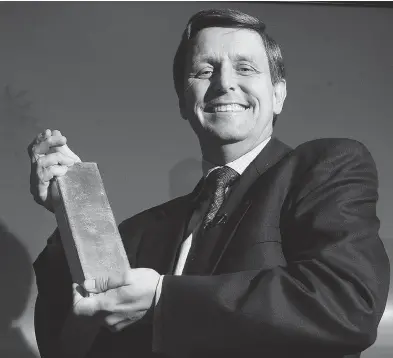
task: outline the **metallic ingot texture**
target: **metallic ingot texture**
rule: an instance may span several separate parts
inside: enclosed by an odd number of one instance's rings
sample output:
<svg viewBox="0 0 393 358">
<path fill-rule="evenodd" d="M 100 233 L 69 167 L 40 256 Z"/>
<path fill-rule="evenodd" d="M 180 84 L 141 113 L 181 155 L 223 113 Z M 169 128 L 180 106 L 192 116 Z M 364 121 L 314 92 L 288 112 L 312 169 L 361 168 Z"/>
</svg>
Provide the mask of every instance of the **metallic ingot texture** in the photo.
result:
<svg viewBox="0 0 393 358">
<path fill-rule="evenodd" d="M 104 188 L 103 182 L 96 163 L 77 163 L 70 167 L 65 175 L 57 178 L 52 187 L 52 196 L 54 200 L 55 214 L 70 272 L 74 283 L 81 284 L 84 280 L 114 273 L 122 274 L 130 268 L 126 253 Z M 61 348 L 63 352 L 63 357 L 83 358 L 87 353 L 100 328 L 93 319 L 77 317 L 70 313 L 63 328 Z"/>
<path fill-rule="evenodd" d="M 63 244 L 72 277 L 74 282 L 80 284 L 86 279 L 93 278 L 111 273 L 123 273 L 130 267 L 115 220 L 104 187 L 98 168 L 96 163 L 76 163 L 69 169 L 65 175 L 56 179 L 58 194 L 57 200 L 55 200 L 55 213 Z"/>
</svg>

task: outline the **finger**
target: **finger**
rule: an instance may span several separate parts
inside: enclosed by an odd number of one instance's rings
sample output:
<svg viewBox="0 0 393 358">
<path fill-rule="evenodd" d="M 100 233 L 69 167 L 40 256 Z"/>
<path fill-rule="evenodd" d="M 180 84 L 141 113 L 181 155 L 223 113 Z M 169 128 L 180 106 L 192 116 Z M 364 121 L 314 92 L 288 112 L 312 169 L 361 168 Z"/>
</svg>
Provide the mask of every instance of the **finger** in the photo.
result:
<svg viewBox="0 0 393 358">
<path fill-rule="evenodd" d="M 89 316 L 91 317 L 96 315 L 99 310 L 98 303 L 94 295 L 89 297 L 86 296 L 87 294 L 83 288 L 77 284 L 73 284 L 73 311 L 76 315 L 83 316 Z"/>
<path fill-rule="evenodd" d="M 73 152 L 71 150 L 66 143 L 65 145 L 53 146 L 49 149 L 48 153 L 54 153 L 59 152 L 75 160 L 75 162 L 81 162 L 81 159 Z"/>
<path fill-rule="evenodd" d="M 86 280 L 83 284 L 84 288 L 89 292 L 95 293 L 99 293 L 103 292 L 123 286 L 127 285 L 131 282 L 127 279 L 130 277 L 126 274 L 109 274 L 109 275 Z"/>
<path fill-rule="evenodd" d="M 51 130 L 49 129 L 47 129 L 43 132 L 38 134 L 29 145 L 28 148 L 28 152 L 30 156 L 32 154 L 32 150 L 34 146 L 39 144 L 50 136 L 51 136 Z"/>
<path fill-rule="evenodd" d="M 52 131 L 49 129 L 47 129 L 42 132 L 43 133 L 38 134 L 37 139 L 41 141 L 42 141 L 48 138 L 52 135 Z"/>
<path fill-rule="evenodd" d="M 52 166 L 45 168 L 42 169 L 39 176 L 41 184 L 45 184 L 49 185 L 50 180 L 54 178 L 55 177 L 60 177 L 66 174 L 68 170 L 69 167 L 64 165 L 52 165 Z"/>
<path fill-rule="evenodd" d="M 132 320 L 126 319 L 114 325 L 105 325 L 109 330 L 110 331 L 113 333 L 119 332 L 123 330 L 127 327 L 133 324 L 138 319 L 134 320 Z"/>
<path fill-rule="evenodd" d="M 77 162 L 81 162 L 81 159 L 69 148 L 67 144 L 66 144 L 62 146 L 55 149 L 55 150 L 60 152 L 75 160 Z"/>
<path fill-rule="evenodd" d="M 126 318 L 117 322 L 114 319 L 114 323 L 110 322 L 110 324 L 105 324 L 106 327 L 112 332 L 118 332 L 123 330 L 127 327 L 142 319 L 144 317 L 145 313 L 141 311 L 133 312 L 132 316 Z"/>
<path fill-rule="evenodd" d="M 143 299 L 145 298 L 136 292 L 132 292 L 132 286 L 122 286 L 122 287 L 111 289 L 105 292 L 95 294 L 88 291 L 90 294 L 94 295 L 96 300 L 96 304 L 100 311 L 112 313 L 125 316 L 129 318 L 141 312 L 145 312 L 152 306 L 152 301 Z"/>
<path fill-rule="evenodd" d="M 60 177 L 64 175 L 68 170 L 68 166 L 55 165 L 47 168 L 42 168 L 39 172 L 37 176 L 38 180 L 38 185 L 30 185 L 30 191 L 37 203 L 41 203 L 40 198 L 46 198 L 50 182 L 54 177 Z"/>
<path fill-rule="evenodd" d="M 53 136 L 61 136 L 62 135 L 60 131 L 58 130 L 53 130 L 52 133 Z"/>
<path fill-rule="evenodd" d="M 53 177 L 57 177 L 65 175 L 69 168 L 69 166 L 63 165 L 54 165 L 52 166 L 46 169 L 46 170 L 51 172 L 52 176 Z"/>
<path fill-rule="evenodd" d="M 37 162 L 38 170 L 41 170 L 38 168 L 47 168 L 51 166 L 58 165 L 71 166 L 75 164 L 75 160 L 59 152 L 54 153 L 48 154 L 37 159 Z"/>
<path fill-rule="evenodd" d="M 61 136 L 62 137 L 50 137 L 50 139 L 47 139 L 43 141 L 36 140 L 36 142 L 33 142 L 29 145 L 28 150 L 29 155 L 33 163 L 40 157 L 43 155 L 47 154 L 50 152 L 51 148 L 60 147 L 66 144 L 67 140 L 65 137 Z"/>
<path fill-rule="evenodd" d="M 42 140 L 42 133 L 36 136 L 28 146 L 27 149 L 28 155 L 32 158 L 38 155 L 35 152 L 35 148 Z"/>
<path fill-rule="evenodd" d="M 104 317 L 103 322 L 104 320 L 104 326 L 108 328 L 110 331 L 115 332 L 121 331 L 123 329 L 139 320 L 144 317 L 144 312 L 140 312 L 136 311 L 137 312 L 127 312 L 128 314 L 127 315 L 123 314 L 112 313 Z"/>
<path fill-rule="evenodd" d="M 125 316 L 130 312 L 134 312 L 131 302 L 125 302 L 119 295 L 116 289 L 112 289 L 102 293 L 93 293 L 86 290 L 89 295 L 89 300 L 92 299 L 90 304 L 94 305 L 96 312 L 99 312 L 108 314 L 117 314 Z"/>
<path fill-rule="evenodd" d="M 123 330 L 134 323 L 136 321 L 129 320 L 125 320 L 117 324 L 113 327 L 112 326 L 112 331 L 117 332 L 119 332 Z"/>
<path fill-rule="evenodd" d="M 124 316 L 117 314 L 108 314 L 104 319 L 104 324 L 108 327 L 115 326 L 115 325 L 127 320 L 128 320 L 128 318 Z"/>
<path fill-rule="evenodd" d="M 64 136 L 60 134 L 61 135 L 54 135 L 52 132 L 52 136 L 49 137 L 42 143 L 47 142 L 50 147 L 55 147 L 59 146 L 66 145 L 67 141 L 67 138 Z"/>
<path fill-rule="evenodd" d="M 63 136 L 52 136 L 42 141 L 34 144 L 32 148 L 32 153 L 38 155 L 47 154 L 50 149 L 54 147 L 59 147 L 65 145 L 67 142 L 67 138 Z"/>
</svg>

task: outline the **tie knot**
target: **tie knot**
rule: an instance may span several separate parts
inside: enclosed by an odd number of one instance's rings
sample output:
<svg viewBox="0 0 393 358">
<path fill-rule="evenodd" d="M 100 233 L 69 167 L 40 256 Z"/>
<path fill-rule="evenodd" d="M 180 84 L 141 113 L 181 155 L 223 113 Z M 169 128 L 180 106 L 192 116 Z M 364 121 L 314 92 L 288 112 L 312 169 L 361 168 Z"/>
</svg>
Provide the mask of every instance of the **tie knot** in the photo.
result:
<svg viewBox="0 0 393 358">
<path fill-rule="evenodd" d="M 209 187 L 220 188 L 225 188 L 232 184 L 239 176 L 239 174 L 233 169 L 227 166 L 217 168 L 210 173 L 209 174 L 206 179 L 207 180 L 207 184 Z"/>
</svg>

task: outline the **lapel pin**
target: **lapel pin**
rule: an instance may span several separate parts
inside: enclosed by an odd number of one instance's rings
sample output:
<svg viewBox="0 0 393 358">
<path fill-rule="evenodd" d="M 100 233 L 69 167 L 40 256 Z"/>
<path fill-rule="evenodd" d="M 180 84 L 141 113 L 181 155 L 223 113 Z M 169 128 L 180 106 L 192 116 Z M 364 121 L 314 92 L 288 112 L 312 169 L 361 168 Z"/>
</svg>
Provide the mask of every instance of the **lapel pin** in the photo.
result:
<svg viewBox="0 0 393 358">
<path fill-rule="evenodd" d="M 228 216 L 225 212 L 225 214 L 218 216 L 215 221 L 215 226 L 222 225 L 226 223 L 228 218 Z"/>
</svg>

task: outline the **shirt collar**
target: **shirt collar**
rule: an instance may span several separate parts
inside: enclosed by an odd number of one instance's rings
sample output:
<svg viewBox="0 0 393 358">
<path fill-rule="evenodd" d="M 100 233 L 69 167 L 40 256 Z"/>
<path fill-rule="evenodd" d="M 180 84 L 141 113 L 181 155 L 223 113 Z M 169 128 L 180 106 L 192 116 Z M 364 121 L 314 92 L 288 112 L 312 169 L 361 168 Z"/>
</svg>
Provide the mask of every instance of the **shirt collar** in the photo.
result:
<svg viewBox="0 0 393 358">
<path fill-rule="evenodd" d="M 225 165 L 233 169 L 240 175 L 242 174 L 249 165 L 257 156 L 263 149 L 267 144 L 272 137 L 268 137 L 267 139 L 262 142 L 253 149 L 242 156 L 231 162 L 226 164 Z M 203 159 L 202 164 L 203 177 L 205 177 L 213 170 L 220 167 L 209 162 Z"/>
</svg>

